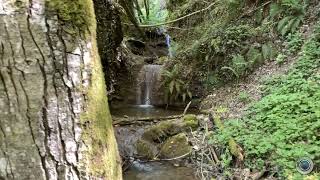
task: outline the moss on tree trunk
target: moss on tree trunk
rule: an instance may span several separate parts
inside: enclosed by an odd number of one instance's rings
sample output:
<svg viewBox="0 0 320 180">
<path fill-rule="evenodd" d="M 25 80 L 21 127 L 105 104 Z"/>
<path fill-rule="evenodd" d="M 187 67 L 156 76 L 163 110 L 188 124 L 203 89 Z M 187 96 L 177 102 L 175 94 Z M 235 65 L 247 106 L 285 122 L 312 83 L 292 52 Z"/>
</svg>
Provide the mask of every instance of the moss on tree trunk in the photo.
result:
<svg viewBox="0 0 320 180">
<path fill-rule="evenodd" d="M 87 179 L 91 177 L 97 177 L 107 179 L 121 179 L 121 166 L 113 131 L 111 119 L 108 107 L 105 86 L 101 64 L 96 45 L 95 30 L 96 26 L 92 0 L 87 0 L 69 1 L 56 0 L 51 4 L 44 0 L 17 1 L 9 0 L 0 2 L 0 139 L 0 179 Z M 78 17 L 86 17 L 82 22 L 78 19 L 72 17 L 68 19 L 68 12 L 74 12 L 73 7 L 77 7 Z M 65 9 L 61 10 L 61 3 L 65 4 Z"/>
</svg>

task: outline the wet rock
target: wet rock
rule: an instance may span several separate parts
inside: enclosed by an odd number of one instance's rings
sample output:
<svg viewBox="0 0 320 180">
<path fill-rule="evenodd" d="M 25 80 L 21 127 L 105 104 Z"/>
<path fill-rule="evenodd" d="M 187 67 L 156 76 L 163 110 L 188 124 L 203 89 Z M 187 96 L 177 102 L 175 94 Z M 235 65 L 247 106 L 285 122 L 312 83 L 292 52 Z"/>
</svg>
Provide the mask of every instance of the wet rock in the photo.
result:
<svg viewBox="0 0 320 180">
<path fill-rule="evenodd" d="M 163 144 L 160 151 L 160 157 L 163 158 L 174 158 L 185 155 L 186 154 L 190 152 L 192 147 L 189 145 L 188 140 L 188 139 L 185 133 L 180 133 L 166 140 Z"/>
<path fill-rule="evenodd" d="M 153 159 L 160 150 L 164 152 L 163 157 L 169 157 L 172 155 L 180 154 L 180 152 L 184 152 L 183 150 L 188 150 L 192 147 L 189 147 L 188 142 L 186 135 L 182 132 L 190 131 L 190 129 L 196 129 L 198 126 L 198 121 L 195 115 L 189 114 L 180 119 L 165 121 L 161 122 L 146 129 L 141 138 L 137 141 L 136 145 L 137 151 L 138 156 L 148 159 Z M 176 149 L 173 154 L 165 155 L 170 151 L 170 147 L 171 147 L 169 142 L 172 142 L 177 145 L 172 146 L 173 147 L 178 146 L 176 147 L 180 147 L 183 145 L 182 149 Z M 177 139 L 179 143 L 174 143 Z"/>
<path fill-rule="evenodd" d="M 198 124 L 198 120 L 196 116 L 197 115 L 192 114 L 188 114 L 183 117 L 183 121 L 187 127 L 190 127 L 194 129 L 197 128 L 199 123 Z"/>
<path fill-rule="evenodd" d="M 139 139 L 136 144 L 137 152 L 139 157 L 145 159 L 152 159 L 157 155 L 159 151 L 156 144 L 153 143 L 142 139 Z"/>
<path fill-rule="evenodd" d="M 143 135 L 142 138 L 147 140 L 160 143 L 162 142 L 169 137 L 177 134 L 184 131 L 190 131 L 190 129 L 194 129 L 198 127 L 198 120 L 197 120 L 195 115 L 186 115 L 184 118 L 161 122 L 147 129 Z"/>
</svg>

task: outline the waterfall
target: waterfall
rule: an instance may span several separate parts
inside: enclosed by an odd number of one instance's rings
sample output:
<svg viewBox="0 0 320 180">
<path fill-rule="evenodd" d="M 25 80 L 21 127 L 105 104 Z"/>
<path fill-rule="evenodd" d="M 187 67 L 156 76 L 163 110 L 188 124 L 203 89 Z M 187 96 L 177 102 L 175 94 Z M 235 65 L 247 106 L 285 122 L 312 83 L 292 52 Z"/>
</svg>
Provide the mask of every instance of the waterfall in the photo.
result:
<svg viewBox="0 0 320 180">
<path fill-rule="evenodd" d="M 165 35 L 166 39 L 166 43 L 168 48 L 168 55 L 171 59 L 172 55 L 171 40 L 171 38 L 169 34 L 167 34 Z"/>
<path fill-rule="evenodd" d="M 160 76 L 161 67 L 163 66 L 159 65 L 154 65 L 148 64 L 150 65 L 144 65 L 140 71 L 137 82 L 138 82 L 137 97 L 137 101 L 135 102 L 139 105 L 152 105 L 152 101 L 154 100 L 153 96 L 157 88 L 157 83 Z"/>
<path fill-rule="evenodd" d="M 157 30 L 158 34 L 164 34 L 165 36 L 165 40 L 168 50 L 168 57 L 171 57 L 169 58 L 173 57 L 172 49 L 171 44 L 171 37 L 168 33 L 166 29 L 162 27 L 161 27 Z"/>
</svg>

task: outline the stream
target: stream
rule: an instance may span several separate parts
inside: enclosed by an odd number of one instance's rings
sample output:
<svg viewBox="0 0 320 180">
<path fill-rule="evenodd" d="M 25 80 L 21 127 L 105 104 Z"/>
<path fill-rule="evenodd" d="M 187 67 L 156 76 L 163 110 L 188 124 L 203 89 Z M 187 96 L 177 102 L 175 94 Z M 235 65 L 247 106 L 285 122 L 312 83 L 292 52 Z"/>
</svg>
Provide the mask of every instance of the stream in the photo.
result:
<svg viewBox="0 0 320 180">
<path fill-rule="evenodd" d="M 151 128 L 162 123 L 154 120 L 152 121 L 144 122 L 140 124 L 136 123 L 129 125 L 116 125 L 114 128 L 120 154 L 124 162 L 123 171 L 123 180 L 192 180 L 196 179 L 194 169 L 182 158 L 177 160 L 155 161 L 154 158 L 158 158 L 162 146 L 170 137 L 183 132 L 182 127 L 176 123 L 173 130 L 169 131 L 176 131 L 158 142 L 148 141 L 146 147 L 156 151 L 153 157 L 145 157 L 139 148 L 139 142 L 147 140 L 144 133 L 146 132 L 150 133 L 150 128 Z M 163 93 L 163 88 L 161 91 L 161 74 L 163 67 L 163 65 L 156 63 L 145 63 L 143 64 L 138 64 L 136 69 L 140 69 L 132 79 L 135 79 L 131 86 L 128 86 L 130 93 L 125 95 L 123 99 L 130 99 L 129 103 L 123 103 L 119 105 L 110 105 L 111 113 L 114 119 L 131 119 L 148 118 L 167 117 L 175 115 L 180 115 L 183 113 L 184 107 L 180 107 L 179 109 L 163 108 L 165 105 Z M 171 49 L 171 38 L 164 28 L 159 28 L 156 32 L 155 36 L 161 39 L 156 40 L 151 38 L 151 40 L 156 42 L 152 44 L 165 43 L 166 46 L 155 46 L 154 52 L 163 50 L 167 54 L 162 54 L 156 57 L 166 56 L 170 58 L 174 55 Z M 141 54 L 139 58 L 145 58 L 148 56 Z M 192 112 L 194 111 L 190 108 L 188 112 Z M 178 118 L 172 121 L 179 121 Z M 189 148 L 189 144 L 185 145 Z M 177 150 L 173 149 L 174 153 Z"/>
<path fill-rule="evenodd" d="M 124 169 L 123 180 L 192 180 L 196 179 L 192 168 L 168 161 L 160 161 L 148 162 L 141 160 L 137 157 L 138 152 L 137 151 L 136 143 L 142 136 L 146 129 L 154 124 L 154 121 L 141 125 L 119 126 L 115 127 L 115 133 L 118 144 L 118 147 L 121 155 L 128 163 Z M 138 87 L 136 93 L 136 105 L 124 105 L 116 107 L 111 107 L 111 112 L 114 117 L 136 118 L 149 117 L 163 117 L 182 114 L 183 110 L 169 109 L 158 107 L 152 105 L 158 99 L 154 96 L 158 84 L 158 80 L 162 65 L 144 65 L 141 70 L 137 78 Z"/>
<path fill-rule="evenodd" d="M 123 176 L 124 180 L 192 180 L 196 179 L 194 175 L 194 170 L 191 168 L 182 166 L 178 167 L 174 166 L 172 162 L 168 161 L 145 162 L 145 161 L 134 158 L 130 158 L 130 164 L 124 170 Z M 136 141 L 141 137 L 145 129 L 149 125 L 143 126 L 130 125 L 132 126 L 123 126 L 115 127 L 115 131 L 119 149 L 121 155 L 126 156 L 135 157 L 136 153 L 137 153 L 135 145 Z M 125 115 L 131 117 L 151 117 L 175 115 L 181 114 L 181 111 L 173 110 L 168 110 L 157 107 L 150 105 L 137 105 L 133 106 L 129 106 L 110 110 L 113 112 L 113 116 L 118 116 L 120 117 Z"/>
</svg>

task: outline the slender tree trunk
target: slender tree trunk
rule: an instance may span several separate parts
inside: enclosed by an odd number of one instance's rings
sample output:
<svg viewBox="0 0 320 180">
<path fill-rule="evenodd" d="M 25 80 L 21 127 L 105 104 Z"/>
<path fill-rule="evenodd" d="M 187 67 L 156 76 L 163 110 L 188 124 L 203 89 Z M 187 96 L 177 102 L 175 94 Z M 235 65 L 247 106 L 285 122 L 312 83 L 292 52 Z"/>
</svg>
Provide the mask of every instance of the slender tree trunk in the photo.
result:
<svg viewBox="0 0 320 180">
<path fill-rule="evenodd" d="M 40 179 L 88 179 L 92 177 L 98 177 L 104 179 L 121 179 L 121 168 L 112 128 L 106 97 L 101 65 L 97 51 L 94 32 L 89 32 L 88 37 L 69 35 L 63 28 L 57 16 L 47 16 L 47 9 L 45 0 L 16 1 L 12 0 L 0 0 L 0 179 Z M 88 7 L 92 12 L 94 7 Z M 100 133 L 92 135 L 93 132 Z"/>
</svg>

